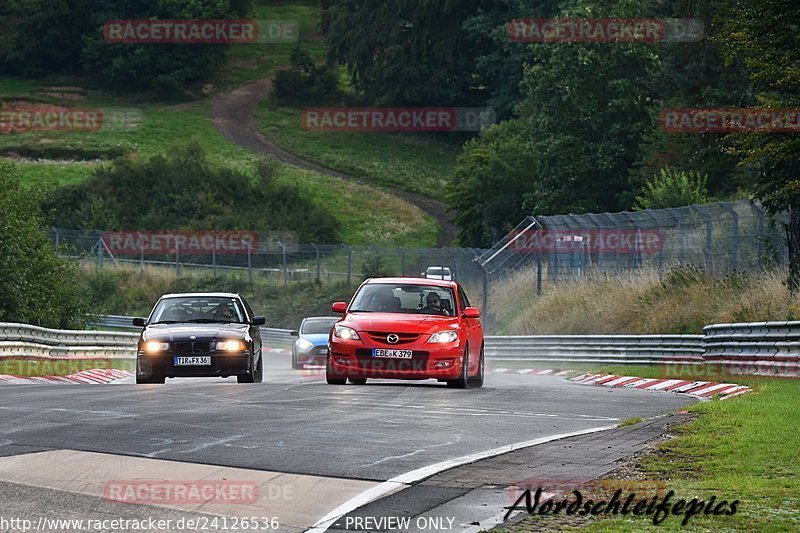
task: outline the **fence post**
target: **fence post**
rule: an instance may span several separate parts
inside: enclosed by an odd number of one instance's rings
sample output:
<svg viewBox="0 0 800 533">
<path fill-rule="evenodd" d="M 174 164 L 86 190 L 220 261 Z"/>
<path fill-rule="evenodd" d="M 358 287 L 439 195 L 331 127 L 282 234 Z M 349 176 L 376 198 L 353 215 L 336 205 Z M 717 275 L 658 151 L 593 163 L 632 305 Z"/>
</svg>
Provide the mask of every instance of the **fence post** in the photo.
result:
<svg viewBox="0 0 800 533">
<path fill-rule="evenodd" d="M 140 270 L 143 271 L 145 266 L 144 259 L 144 246 L 143 239 L 141 235 L 141 233 L 137 232 L 138 241 L 140 253 Z"/>
<path fill-rule="evenodd" d="M 739 219 L 738 214 L 735 209 L 726 203 L 720 203 L 723 209 L 724 209 L 730 213 L 732 220 L 732 236 L 731 259 L 731 272 L 736 272 L 738 269 L 738 257 L 739 235 Z"/>
<path fill-rule="evenodd" d="M 251 247 L 248 243 L 247 253 L 248 265 L 248 282 L 252 284 L 253 280 L 252 265 L 252 258 Z"/>
<path fill-rule="evenodd" d="M 277 241 L 277 244 L 281 247 L 282 251 L 283 274 L 284 284 L 285 286 L 288 282 L 287 275 L 287 265 L 286 248 L 281 241 Z"/>
<path fill-rule="evenodd" d="M 320 252 L 318 246 L 313 243 L 310 244 L 315 248 L 316 260 L 316 280 L 319 284 L 320 280 Z"/>
<path fill-rule="evenodd" d="M 60 243 L 60 233 L 57 228 L 52 228 L 55 234 L 55 247 L 58 248 Z"/>
<path fill-rule="evenodd" d="M 214 239 L 214 241 L 212 245 L 212 271 L 213 277 L 217 278 L 216 277 L 217 266 L 216 259 L 216 239 Z"/>
<path fill-rule="evenodd" d="M 542 295 L 542 257 L 543 251 L 542 240 L 540 237 L 536 259 L 537 263 L 537 278 L 536 282 L 537 286 L 536 292 L 538 297 Z"/>
<path fill-rule="evenodd" d="M 759 261 L 764 261 L 766 232 L 765 231 L 765 215 L 763 209 L 754 202 L 751 201 L 751 207 L 758 217 L 758 226 L 757 253 Z"/>
<path fill-rule="evenodd" d="M 97 248 L 97 264 L 100 269 L 103 265 L 103 252 L 101 242 L 102 240 L 102 236 L 99 236 L 96 244 Z"/>
<path fill-rule="evenodd" d="M 179 258 L 180 260 L 179 251 L 179 243 L 177 239 L 175 241 L 175 246 L 176 268 L 176 275 L 180 276 L 180 265 Z"/>
<path fill-rule="evenodd" d="M 352 248 L 348 246 L 348 256 L 347 277 L 347 284 L 349 288 L 351 285 L 352 263 Z"/>
<path fill-rule="evenodd" d="M 400 249 L 401 259 L 401 277 L 405 277 L 405 249 L 401 247 Z"/>
</svg>

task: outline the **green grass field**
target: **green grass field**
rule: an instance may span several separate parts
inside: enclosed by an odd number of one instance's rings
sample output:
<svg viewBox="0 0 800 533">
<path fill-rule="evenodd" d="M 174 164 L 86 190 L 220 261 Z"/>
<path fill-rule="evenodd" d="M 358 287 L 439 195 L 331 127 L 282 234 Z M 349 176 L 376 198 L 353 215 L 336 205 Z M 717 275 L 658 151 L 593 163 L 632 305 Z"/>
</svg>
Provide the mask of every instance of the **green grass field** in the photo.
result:
<svg viewBox="0 0 800 533">
<path fill-rule="evenodd" d="M 690 423 L 672 429 L 678 437 L 661 443 L 655 452 L 645 455 L 637 464 L 645 478 L 636 482 L 646 487 L 659 484 L 675 491 L 676 498 L 688 500 L 694 498 L 707 501 L 715 495 L 717 502 L 739 500 L 738 511 L 731 516 L 698 515 L 690 519 L 689 529 L 706 531 L 797 531 L 800 527 L 800 466 L 797 460 L 797 452 L 800 448 L 800 434 L 797 430 L 797 421 L 800 417 L 800 380 L 796 379 L 747 376 L 721 376 L 709 368 L 705 378 L 751 386 L 752 392 L 727 400 L 715 400 L 698 403 L 686 409 L 697 416 Z M 630 517 L 590 520 L 584 526 L 591 531 L 678 530 L 683 517 L 670 516 L 659 526 L 652 525 L 652 517 Z M 596 371 L 645 377 L 662 377 L 664 372 L 658 366 L 609 366 Z M 540 527 L 534 515 L 507 531 L 515 533 L 538 531 Z M 693 375 L 695 379 L 703 379 L 705 373 L 699 368 Z"/>
<path fill-rule="evenodd" d="M 271 101 L 264 101 L 259 106 L 256 113 L 260 130 L 268 137 L 287 150 L 322 165 L 349 174 L 366 182 L 424 194 L 439 199 L 444 199 L 446 180 L 460 151 L 460 144 L 437 139 L 434 135 L 382 133 L 334 132 L 307 131 L 301 127 L 300 109 L 281 107 Z"/>
</svg>

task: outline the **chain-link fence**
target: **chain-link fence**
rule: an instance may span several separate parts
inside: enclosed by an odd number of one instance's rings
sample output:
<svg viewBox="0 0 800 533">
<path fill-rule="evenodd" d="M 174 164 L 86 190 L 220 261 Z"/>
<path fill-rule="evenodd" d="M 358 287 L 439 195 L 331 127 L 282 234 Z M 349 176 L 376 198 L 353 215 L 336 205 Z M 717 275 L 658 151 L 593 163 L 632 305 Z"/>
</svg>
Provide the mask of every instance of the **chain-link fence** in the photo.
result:
<svg viewBox="0 0 800 533">
<path fill-rule="evenodd" d="M 664 272 L 679 265 L 691 265 L 714 275 L 756 270 L 771 265 L 781 266 L 787 263 L 787 249 L 783 221 L 771 219 L 758 204 L 748 201 L 740 201 L 699 205 L 677 208 L 615 213 L 547 216 L 529 216 L 504 238 L 478 258 L 484 277 L 484 306 L 489 314 L 495 286 L 511 276 L 526 272 L 530 274 L 530 281 L 540 295 L 543 285 L 566 282 L 588 275 L 613 275 L 643 270 Z"/>
<path fill-rule="evenodd" d="M 485 250 L 465 248 L 418 248 L 299 244 L 282 241 L 273 234 L 245 231 L 112 232 L 50 228 L 48 233 L 52 241 L 69 257 L 95 261 L 98 266 L 163 267 L 181 275 L 188 272 L 205 272 L 218 276 L 239 275 L 250 281 L 267 279 L 279 283 L 314 281 L 325 283 L 345 282 L 354 286 L 369 276 L 419 276 L 432 266 L 448 268 L 452 278 L 477 291 L 482 280 L 481 270 L 475 259 Z"/>
</svg>

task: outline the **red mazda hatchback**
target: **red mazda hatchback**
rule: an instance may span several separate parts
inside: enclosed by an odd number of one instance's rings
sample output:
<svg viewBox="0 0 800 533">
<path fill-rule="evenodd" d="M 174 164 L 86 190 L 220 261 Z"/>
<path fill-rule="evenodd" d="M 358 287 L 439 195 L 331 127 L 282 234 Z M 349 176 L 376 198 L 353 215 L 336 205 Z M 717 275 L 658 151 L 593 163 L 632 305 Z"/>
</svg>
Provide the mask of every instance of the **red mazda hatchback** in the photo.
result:
<svg viewBox="0 0 800 533">
<path fill-rule="evenodd" d="M 329 348 L 326 369 L 326 377 L 329 384 L 343 385 L 348 380 L 354 384 L 365 384 L 368 378 L 424 380 L 437 379 L 454 388 L 482 387 L 484 378 L 484 339 L 479 310 L 471 306 L 463 289 L 457 282 L 431 279 L 401 278 L 376 278 L 367 280 L 359 287 L 350 303 L 338 302 L 332 305 L 333 312 L 344 313 L 343 319 L 335 324 L 329 336 Z"/>
</svg>

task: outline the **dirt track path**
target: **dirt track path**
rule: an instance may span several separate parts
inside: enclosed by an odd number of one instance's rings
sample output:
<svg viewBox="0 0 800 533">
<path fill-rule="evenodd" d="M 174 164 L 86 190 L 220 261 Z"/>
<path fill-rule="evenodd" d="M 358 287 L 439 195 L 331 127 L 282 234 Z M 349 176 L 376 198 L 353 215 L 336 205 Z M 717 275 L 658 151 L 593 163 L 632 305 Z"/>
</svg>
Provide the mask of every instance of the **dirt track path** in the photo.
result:
<svg viewBox="0 0 800 533">
<path fill-rule="evenodd" d="M 264 136 L 258 129 L 254 115 L 257 104 L 268 96 L 271 89 L 271 79 L 265 78 L 247 84 L 232 91 L 215 97 L 212 101 L 210 118 L 218 131 L 232 142 L 254 153 L 272 156 L 283 162 L 305 169 L 360 183 L 364 181 L 301 158 L 285 150 Z M 436 220 L 440 228 L 437 246 L 442 247 L 448 246 L 455 238 L 456 230 L 452 223 L 452 218 L 446 211 L 446 204 L 421 195 L 395 189 L 387 188 L 388 192 L 404 199 L 418 207 Z"/>
</svg>

